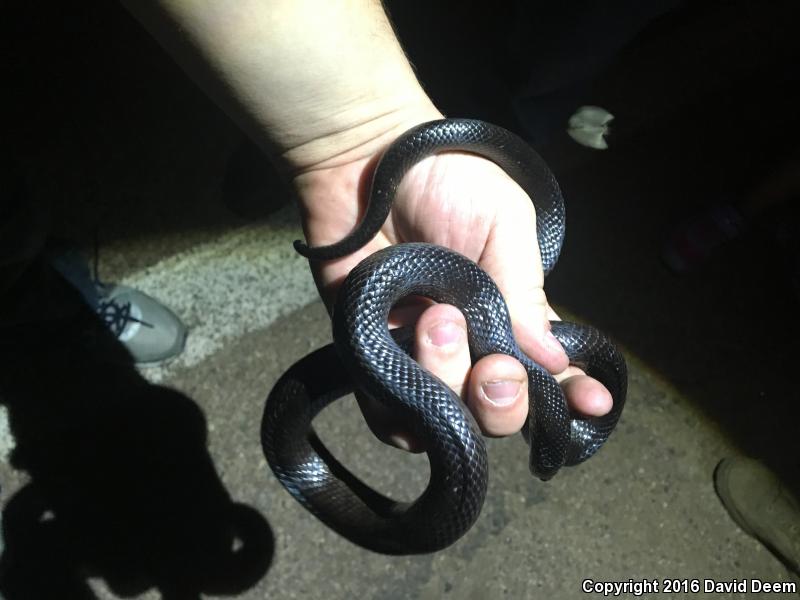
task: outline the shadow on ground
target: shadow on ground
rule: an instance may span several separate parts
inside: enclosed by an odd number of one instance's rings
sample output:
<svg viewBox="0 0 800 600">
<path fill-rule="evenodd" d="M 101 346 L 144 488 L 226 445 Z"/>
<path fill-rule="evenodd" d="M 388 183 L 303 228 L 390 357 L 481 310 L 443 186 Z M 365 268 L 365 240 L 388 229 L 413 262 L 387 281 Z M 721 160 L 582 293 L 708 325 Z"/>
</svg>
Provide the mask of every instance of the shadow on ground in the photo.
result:
<svg viewBox="0 0 800 600">
<path fill-rule="evenodd" d="M 270 564 L 273 551 L 273 533 L 263 516 L 252 507 L 234 502 L 217 475 L 206 446 L 206 420 L 197 403 L 175 390 L 148 383 L 135 370 L 126 351 L 58 276 L 44 268 L 32 270 L 22 284 L 39 286 L 33 295 L 40 299 L 39 316 L 47 316 L 47 297 L 62 316 L 4 329 L 0 350 L 0 399 L 7 407 L 16 444 L 11 463 L 31 477 L 25 486 L 6 502 L 2 520 L 5 548 L 0 565 L 0 591 L 7 600 L 34 598 L 96 598 L 86 578 L 101 577 L 116 594 L 127 597 L 155 588 L 166 598 L 199 598 L 200 593 L 227 594 L 243 592 L 262 578 Z"/>
</svg>

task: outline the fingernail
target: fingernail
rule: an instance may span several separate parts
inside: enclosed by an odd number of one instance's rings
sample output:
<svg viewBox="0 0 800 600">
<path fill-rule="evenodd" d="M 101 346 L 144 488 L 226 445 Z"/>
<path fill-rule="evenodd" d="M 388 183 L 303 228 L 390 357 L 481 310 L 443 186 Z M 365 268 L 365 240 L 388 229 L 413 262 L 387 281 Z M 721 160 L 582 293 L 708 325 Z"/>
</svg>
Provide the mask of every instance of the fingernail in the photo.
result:
<svg viewBox="0 0 800 600">
<path fill-rule="evenodd" d="M 402 450 L 410 451 L 411 447 L 408 441 L 405 436 L 398 434 L 389 434 L 389 439 L 394 446 Z"/>
<path fill-rule="evenodd" d="M 441 321 L 429 329 L 428 334 L 428 338 L 431 343 L 436 346 L 444 346 L 460 342 L 464 334 L 464 330 L 452 321 Z"/>
<path fill-rule="evenodd" d="M 497 406 L 506 406 L 512 404 L 516 399 L 519 394 L 522 382 L 513 380 L 500 380 L 498 381 L 492 381 L 484 382 L 481 387 L 483 393 L 486 399 L 491 403 Z"/>
<path fill-rule="evenodd" d="M 545 334 L 544 338 L 544 342 L 550 352 L 555 353 L 562 354 L 564 351 L 562 346 L 558 340 L 551 331 L 548 330 Z"/>
</svg>

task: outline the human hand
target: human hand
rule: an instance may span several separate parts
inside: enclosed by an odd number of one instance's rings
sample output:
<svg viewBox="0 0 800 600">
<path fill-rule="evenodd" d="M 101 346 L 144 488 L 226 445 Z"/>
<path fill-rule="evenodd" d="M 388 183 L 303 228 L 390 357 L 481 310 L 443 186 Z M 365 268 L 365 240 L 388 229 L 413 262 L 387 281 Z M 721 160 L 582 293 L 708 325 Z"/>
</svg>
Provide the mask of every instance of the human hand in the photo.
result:
<svg viewBox="0 0 800 600">
<path fill-rule="evenodd" d="M 518 344 L 534 360 L 558 376 L 573 411 L 598 417 L 611 409 L 611 397 L 602 385 L 569 365 L 562 348 L 549 332 L 549 320 L 558 318 L 546 302 L 536 234 L 535 210 L 527 194 L 494 163 L 467 153 L 446 153 L 423 160 L 402 179 L 390 214 L 377 236 L 356 253 L 340 259 L 312 264 L 317 285 L 329 307 L 345 275 L 366 256 L 393 243 L 426 242 L 448 247 L 474 260 L 492 276 L 506 299 Z M 471 368 L 464 316 L 455 308 L 418 299 L 393 310 L 389 323 L 394 326 L 416 324 L 415 358 L 421 365 L 447 383 L 465 401 L 485 434 L 496 436 L 509 435 L 521 429 L 527 414 L 527 376 L 520 362 L 500 354 L 485 357 Z M 311 247 L 334 243 L 345 237 L 359 221 L 369 192 L 368 184 L 376 156 L 367 155 L 352 161 L 337 161 L 296 176 L 295 182 L 303 210 L 306 237 Z M 409 450 L 422 450 L 418 442 L 409 435 L 386 408 L 358 398 L 371 430 L 383 441 Z M 429 114 L 420 120 L 439 118 L 439 114 Z M 387 144 L 399 131 L 387 133 Z"/>
<path fill-rule="evenodd" d="M 368 192 L 368 177 L 378 153 L 402 132 L 421 122 L 442 118 L 416 79 L 379 0 L 314 2 L 310 0 L 243 0 L 236 3 L 166 0 L 140 2 L 122 1 L 196 81 L 264 148 L 278 166 L 291 175 L 303 209 L 306 238 L 310 246 L 326 245 L 344 238 L 356 226 Z M 533 206 L 523 191 L 492 162 L 472 156 L 453 153 L 422 160 L 404 179 L 389 217 L 378 236 L 353 255 L 334 261 L 312 265 L 319 290 L 329 306 L 340 283 L 353 266 L 370 253 L 395 242 L 424 241 L 449 247 L 476 261 L 495 279 L 509 306 L 516 339 L 529 357 L 558 375 L 573 409 L 588 415 L 603 415 L 611 406 L 611 397 L 602 385 L 567 367 L 567 357 L 548 333 L 548 318 L 555 318 L 543 293 Z M 521 428 L 527 412 L 527 379 L 520 363 L 506 356 L 487 356 L 470 370 L 463 317 L 451 307 L 436 305 L 423 312 L 418 321 L 417 361 L 462 394 L 485 434 L 505 436 Z M 412 448 L 415 443 L 376 407 L 364 406 L 365 416 L 379 438 Z M 420 308 L 407 308 L 394 314 L 396 323 L 412 322 Z M 513 391 L 514 382 L 520 382 L 519 391 L 508 401 L 500 401 L 498 393 Z M 452 323 L 450 330 L 434 327 L 442 323 Z"/>
</svg>

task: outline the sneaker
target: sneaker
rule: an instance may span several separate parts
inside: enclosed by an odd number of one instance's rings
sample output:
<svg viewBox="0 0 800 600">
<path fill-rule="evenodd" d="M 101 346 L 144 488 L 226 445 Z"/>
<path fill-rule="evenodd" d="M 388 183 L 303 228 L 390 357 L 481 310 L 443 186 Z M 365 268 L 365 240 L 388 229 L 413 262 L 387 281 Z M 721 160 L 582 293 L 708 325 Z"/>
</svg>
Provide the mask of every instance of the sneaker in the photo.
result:
<svg viewBox="0 0 800 600">
<path fill-rule="evenodd" d="M 734 521 L 747 533 L 761 542 L 796 575 L 800 575 L 800 505 L 797 501 L 775 475 L 761 463 L 753 459 L 737 457 L 722 459 L 714 471 L 714 483 L 717 494 Z"/>
<path fill-rule="evenodd" d="M 180 354 L 184 350 L 187 333 L 187 329 L 176 315 L 168 308 L 143 292 L 120 284 L 97 284 L 98 298 L 96 312 L 115 336 L 129 351 L 138 365 L 154 365 L 159 364 Z"/>
<path fill-rule="evenodd" d="M 92 277 L 87 263 L 81 254 L 70 248 L 62 246 L 49 250 L 50 263 L 81 295 L 94 310 L 112 333 L 127 349 L 138 365 L 157 365 L 180 354 L 185 346 L 187 328 L 171 310 L 153 298 L 138 290 L 119 284 L 107 284 L 100 281 L 96 272 Z"/>
</svg>

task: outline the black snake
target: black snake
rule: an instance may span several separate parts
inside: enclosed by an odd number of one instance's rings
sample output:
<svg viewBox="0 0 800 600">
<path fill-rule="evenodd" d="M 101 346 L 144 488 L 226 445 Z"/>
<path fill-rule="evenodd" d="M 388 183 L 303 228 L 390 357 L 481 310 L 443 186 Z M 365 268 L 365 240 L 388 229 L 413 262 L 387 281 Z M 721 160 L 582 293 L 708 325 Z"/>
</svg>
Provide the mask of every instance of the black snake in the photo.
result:
<svg viewBox="0 0 800 600">
<path fill-rule="evenodd" d="M 553 321 L 551 330 L 566 350 L 571 362 L 604 384 L 613 396 L 613 409 L 603 417 L 587 418 L 570 414 L 563 391 L 551 374 L 524 355 L 515 342 L 506 305 L 494 282 L 476 263 L 446 248 L 420 243 L 394 245 L 372 254 L 353 269 L 339 290 L 333 312 L 333 343 L 303 358 L 281 377 L 267 399 L 262 426 L 262 443 L 269 465 L 285 488 L 312 513 L 350 540 L 380 552 L 398 554 L 433 552 L 452 544 L 470 528 L 480 513 L 487 489 L 487 459 L 485 445 L 476 424 L 455 393 L 408 356 L 409 332 L 388 330 L 387 319 L 391 306 L 406 295 L 421 295 L 456 306 L 466 316 L 470 351 L 473 362 L 488 354 L 501 353 L 516 357 L 527 369 L 529 380 L 529 417 L 523 432 L 530 446 L 531 473 L 546 481 L 565 465 L 575 465 L 592 456 L 607 439 L 619 419 L 626 398 L 627 374 L 624 357 L 604 335 L 590 326 Z M 384 223 L 402 176 L 415 164 L 430 154 L 451 150 L 467 151 L 490 159 L 506 171 L 531 196 L 536 209 L 538 239 L 545 275 L 552 269 L 558 259 L 564 235 L 564 207 L 560 189 L 545 162 L 522 139 L 499 127 L 475 120 L 450 119 L 425 123 L 403 134 L 385 152 L 375 170 L 366 216 L 352 234 L 336 244 L 312 249 L 297 241 L 296 250 L 313 261 L 346 256 L 370 241 Z M 424 444 L 430 461 L 431 479 L 424 493 L 413 503 L 396 502 L 372 490 L 345 469 L 325 448 L 312 430 L 312 418 L 329 403 L 353 389 L 390 408 Z"/>
</svg>

